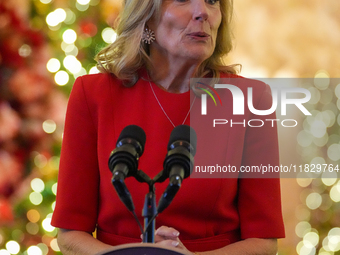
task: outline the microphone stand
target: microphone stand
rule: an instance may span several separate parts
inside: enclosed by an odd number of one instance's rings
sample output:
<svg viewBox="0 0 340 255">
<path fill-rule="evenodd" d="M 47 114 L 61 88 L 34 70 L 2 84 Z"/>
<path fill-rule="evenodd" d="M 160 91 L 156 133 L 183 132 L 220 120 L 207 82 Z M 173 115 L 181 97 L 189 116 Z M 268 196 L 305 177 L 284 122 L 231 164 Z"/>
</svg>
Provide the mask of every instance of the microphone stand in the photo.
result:
<svg viewBox="0 0 340 255">
<path fill-rule="evenodd" d="M 144 227 L 146 228 L 144 231 L 143 239 L 143 243 L 154 243 L 155 229 L 155 217 L 157 213 L 156 199 L 155 192 L 154 182 L 150 182 L 149 185 L 149 193 L 145 195 L 145 200 L 144 207 L 142 213 L 143 218 L 144 216 Z"/>
<path fill-rule="evenodd" d="M 155 191 L 155 181 L 153 180 L 146 174 L 141 170 L 138 170 L 135 176 L 136 180 L 142 183 L 147 183 L 149 186 L 149 192 L 145 197 L 144 207 L 143 208 L 142 215 L 144 218 L 144 226 L 143 243 L 154 243 L 155 229 L 155 218 L 157 214 L 156 198 Z"/>
<path fill-rule="evenodd" d="M 141 170 L 137 170 L 137 171 L 134 177 L 138 182 L 143 183 L 147 183 L 149 186 L 149 193 L 145 197 L 144 206 L 142 211 L 142 215 L 144 218 L 144 230 L 142 243 L 155 243 L 155 219 L 158 214 L 162 211 L 170 204 L 172 199 L 169 202 L 166 198 L 163 202 L 162 209 L 157 208 L 156 202 L 155 187 L 155 183 L 159 182 L 160 183 L 167 179 L 166 175 L 162 170 L 153 180 L 146 174 Z M 177 182 L 173 185 L 169 185 L 165 192 L 168 194 L 172 194 L 172 198 L 176 194 L 178 190 L 181 185 L 181 182 Z M 124 192 L 128 192 L 126 186 Z M 118 193 L 118 194 L 122 200 L 121 195 L 122 194 Z"/>
</svg>

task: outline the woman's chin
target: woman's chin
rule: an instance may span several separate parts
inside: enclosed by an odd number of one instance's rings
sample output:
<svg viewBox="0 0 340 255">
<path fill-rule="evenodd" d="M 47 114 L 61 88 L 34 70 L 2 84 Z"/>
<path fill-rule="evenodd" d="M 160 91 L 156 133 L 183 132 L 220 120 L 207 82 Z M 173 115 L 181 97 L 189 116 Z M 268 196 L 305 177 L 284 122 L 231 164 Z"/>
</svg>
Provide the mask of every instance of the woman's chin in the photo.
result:
<svg viewBox="0 0 340 255">
<path fill-rule="evenodd" d="M 189 61 L 193 61 L 201 63 L 207 59 L 211 56 L 213 52 L 202 47 L 193 47 L 181 52 L 183 53 L 181 54 L 176 55 L 182 58 L 182 59 L 186 59 Z"/>
</svg>

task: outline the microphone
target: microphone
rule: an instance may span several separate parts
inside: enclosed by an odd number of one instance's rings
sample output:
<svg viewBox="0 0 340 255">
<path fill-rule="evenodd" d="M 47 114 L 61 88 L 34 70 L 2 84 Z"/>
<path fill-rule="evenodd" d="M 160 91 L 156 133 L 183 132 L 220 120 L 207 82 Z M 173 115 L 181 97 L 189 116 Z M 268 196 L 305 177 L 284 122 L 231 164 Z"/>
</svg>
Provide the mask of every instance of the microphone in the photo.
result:
<svg viewBox="0 0 340 255">
<path fill-rule="evenodd" d="M 162 180 L 165 178 L 169 177 L 169 184 L 163 194 L 161 198 L 157 209 L 158 213 L 162 212 L 167 206 L 169 206 L 180 187 L 183 180 L 188 177 L 192 173 L 194 162 L 194 156 L 196 152 L 197 136 L 195 131 L 192 127 L 185 125 L 181 125 L 174 128 L 170 136 L 168 147 L 168 152 L 163 164 L 162 177 L 157 177 Z"/>
<path fill-rule="evenodd" d="M 112 179 L 112 183 L 116 190 L 120 199 L 126 206 L 130 211 L 134 211 L 134 207 L 130 193 L 127 188 L 124 182 L 126 177 L 135 176 L 138 171 L 138 161 L 144 150 L 144 146 L 146 141 L 146 137 L 145 133 L 141 127 L 134 125 L 129 125 L 123 129 L 117 141 L 116 148 L 111 152 L 108 163 L 109 168 L 113 175 Z"/>
</svg>

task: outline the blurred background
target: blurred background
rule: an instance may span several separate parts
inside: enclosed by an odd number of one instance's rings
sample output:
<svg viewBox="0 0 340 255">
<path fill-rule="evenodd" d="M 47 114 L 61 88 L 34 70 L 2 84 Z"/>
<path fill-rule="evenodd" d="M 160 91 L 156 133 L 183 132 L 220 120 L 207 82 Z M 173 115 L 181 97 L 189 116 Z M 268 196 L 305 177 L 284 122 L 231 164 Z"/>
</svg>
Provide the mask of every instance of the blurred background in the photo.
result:
<svg viewBox="0 0 340 255">
<path fill-rule="evenodd" d="M 50 224 L 55 198 L 59 158 L 67 100 L 75 78 L 81 75 L 98 72 L 93 59 L 97 51 L 115 39 L 114 22 L 121 7 L 121 0 L 0 0 L 0 255 L 20 254 L 33 255 L 60 254 L 56 240 L 56 230 Z M 234 22 L 235 46 L 226 63 L 237 63 L 242 65 L 241 75 L 253 78 L 261 77 L 272 78 L 322 78 L 326 82 L 309 87 L 312 97 L 307 107 L 313 115 L 301 120 L 301 128 L 290 133 L 279 128 L 281 157 L 282 161 L 288 163 L 293 162 L 340 165 L 340 82 L 335 82 L 340 73 L 340 0 L 322 0 L 244 0 L 235 2 L 235 15 Z M 280 240 L 279 254 L 316 254 L 327 255 L 340 254 L 340 183 L 335 173 L 334 178 L 301 178 L 281 179 L 282 187 L 283 210 L 287 238 Z"/>
</svg>

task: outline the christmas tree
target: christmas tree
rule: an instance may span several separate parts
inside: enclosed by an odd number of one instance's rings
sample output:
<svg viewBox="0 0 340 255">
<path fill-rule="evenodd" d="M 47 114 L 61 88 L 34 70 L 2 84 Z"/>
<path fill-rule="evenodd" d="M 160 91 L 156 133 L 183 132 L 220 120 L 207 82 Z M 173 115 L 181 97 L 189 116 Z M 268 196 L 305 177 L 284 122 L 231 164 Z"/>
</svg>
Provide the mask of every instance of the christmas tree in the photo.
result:
<svg viewBox="0 0 340 255">
<path fill-rule="evenodd" d="M 94 56 L 99 49 L 114 40 L 115 36 L 112 26 L 120 7 L 119 0 L 112 3 L 102 1 L 99 7 L 99 1 L 80 0 L 76 1 L 56 0 L 37 0 L 29 2 L 28 11 L 25 16 L 17 12 L 15 6 L 16 1 L 0 2 L 0 9 L 0 196 L 0 254 L 58 254 L 59 250 L 56 239 L 57 230 L 50 223 L 55 201 L 57 178 L 64 119 L 68 97 L 75 79 L 81 75 L 97 72 Z"/>
</svg>

